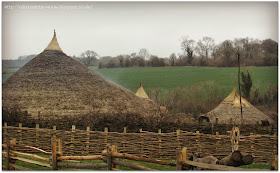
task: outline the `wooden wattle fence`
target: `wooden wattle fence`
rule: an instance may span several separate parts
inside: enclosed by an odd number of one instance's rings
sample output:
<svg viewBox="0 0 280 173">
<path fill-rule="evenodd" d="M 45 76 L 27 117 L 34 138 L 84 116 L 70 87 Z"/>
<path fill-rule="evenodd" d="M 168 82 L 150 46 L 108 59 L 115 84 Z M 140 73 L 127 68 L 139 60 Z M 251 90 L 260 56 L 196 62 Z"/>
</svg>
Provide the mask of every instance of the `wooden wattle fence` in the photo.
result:
<svg viewBox="0 0 280 173">
<path fill-rule="evenodd" d="M 23 145 L 39 147 L 46 151 L 51 151 L 51 136 L 55 135 L 62 141 L 60 141 L 63 148 L 63 153 L 65 156 L 69 155 L 96 155 L 102 152 L 108 144 L 117 146 L 120 153 L 126 153 L 148 158 L 171 159 L 176 159 L 176 150 L 187 146 L 188 151 L 195 151 L 199 153 L 203 156 L 212 155 L 220 159 L 231 153 L 231 144 L 229 135 L 219 135 L 202 134 L 197 131 L 196 133 L 178 130 L 176 132 L 168 133 L 161 133 L 161 129 L 157 133 L 144 131 L 140 128 L 139 133 L 127 133 L 125 127 L 123 133 L 109 132 L 107 127 L 104 132 L 96 131 L 92 131 L 88 128 L 85 130 L 77 130 L 73 124 L 71 131 L 57 130 L 55 126 L 51 129 L 41 129 L 38 124 L 35 128 L 26 128 L 19 124 L 19 127 L 15 127 L 9 126 L 5 123 L 4 127 L 2 127 L 2 141 L 5 141 L 5 137 L 6 135 L 12 138 L 16 138 L 19 145 Z M 239 150 L 245 153 L 252 154 L 254 158 L 254 163 L 266 163 L 274 159 L 272 155 L 277 155 L 278 151 L 278 135 L 256 135 L 252 134 L 248 136 L 241 136 L 239 146 Z M 27 150 L 23 148 L 20 150 Z"/>
</svg>

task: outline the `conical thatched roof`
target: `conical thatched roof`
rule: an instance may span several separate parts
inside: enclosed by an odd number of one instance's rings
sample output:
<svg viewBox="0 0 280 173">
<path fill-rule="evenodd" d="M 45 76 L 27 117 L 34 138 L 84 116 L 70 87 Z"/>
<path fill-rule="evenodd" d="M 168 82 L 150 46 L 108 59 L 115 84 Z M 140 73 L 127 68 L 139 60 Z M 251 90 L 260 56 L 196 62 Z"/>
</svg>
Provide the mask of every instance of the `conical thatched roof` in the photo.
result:
<svg viewBox="0 0 280 173">
<path fill-rule="evenodd" d="M 33 116 L 37 117 L 39 110 L 41 115 L 58 115 L 81 115 L 91 113 L 99 113 L 116 114 L 125 113 L 138 114 L 144 116 L 152 116 L 159 113 L 160 107 L 151 101 L 137 97 L 135 94 L 106 80 L 96 73 L 90 70 L 70 57 L 63 53 L 57 43 L 56 36 L 55 34 L 54 37 L 49 46 L 41 53 L 16 72 L 7 80 L 3 84 L 2 101 L 3 109 L 8 111 L 15 108 L 21 111 L 26 111 Z"/>
<path fill-rule="evenodd" d="M 140 85 L 135 95 L 142 98 L 149 99 L 149 98 L 144 89 L 142 86 L 141 82 Z"/>
<path fill-rule="evenodd" d="M 223 100 L 223 102 L 219 104 L 216 108 L 209 112 L 204 115 L 200 116 L 200 118 L 208 118 L 211 122 L 215 123 L 217 118 L 219 123 L 226 124 L 233 123 L 240 124 L 241 120 L 240 100 L 240 96 L 236 91 L 236 87 L 230 94 L 230 95 Z M 256 108 L 245 99 L 241 96 L 241 100 L 243 116 L 244 124 L 256 124 L 257 122 L 261 123 L 262 120 L 267 120 L 271 123 L 273 123 L 273 120 L 268 116 L 263 113 Z"/>
</svg>

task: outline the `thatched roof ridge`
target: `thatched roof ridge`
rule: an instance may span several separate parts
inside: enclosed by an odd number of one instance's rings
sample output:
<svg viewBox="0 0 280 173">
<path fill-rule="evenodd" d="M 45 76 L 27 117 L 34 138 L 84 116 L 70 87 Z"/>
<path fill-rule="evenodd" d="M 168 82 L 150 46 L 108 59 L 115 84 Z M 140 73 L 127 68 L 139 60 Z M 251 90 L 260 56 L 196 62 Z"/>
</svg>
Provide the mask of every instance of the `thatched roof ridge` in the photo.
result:
<svg viewBox="0 0 280 173">
<path fill-rule="evenodd" d="M 74 116 L 87 114 L 106 113 L 104 114 L 116 115 L 124 113 L 127 114 L 137 114 L 141 116 L 154 116 L 160 114 L 160 107 L 151 101 L 146 99 L 139 98 L 133 93 L 103 78 L 95 72 L 90 70 L 61 51 L 57 50 L 45 50 L 26 64 L 2 84 L 2 106 L 4 110 L 8 111 L 15 108 L 21 111 L 26 111 L 36 118 L 39 111 L 41 116 L 65 116 L 63 115 Z"/>
<path fill-rule="evenodd" d="M 199 117 L 207 117 L 211 122 L 215 123 L 217 118 L 219 123 L 227 124 L 232 123 L 240 124 L 241 120 L 240 100 L 240 96 L 236 91 L 236 87 L 229 95 L 229 96 L 224 99 L 218 106 L 211 111 Z M 256 124 L 257 122 L 261 123 L 262 120 L 266 120 L 270 122 L 271 123 L 273 123 L 273 120 L 268 116 L 263 113 L 256 108 L 245 99 L 241 97 L 242 108 L 244 124 Z"/>
<path fill-rule="evenodd" d="M 135 95 L 142 98 L 149 99 L 149 97 L 146 93 L 143 87 L 142 86 L 141 82 L 140 85 Z"/>
</svg>

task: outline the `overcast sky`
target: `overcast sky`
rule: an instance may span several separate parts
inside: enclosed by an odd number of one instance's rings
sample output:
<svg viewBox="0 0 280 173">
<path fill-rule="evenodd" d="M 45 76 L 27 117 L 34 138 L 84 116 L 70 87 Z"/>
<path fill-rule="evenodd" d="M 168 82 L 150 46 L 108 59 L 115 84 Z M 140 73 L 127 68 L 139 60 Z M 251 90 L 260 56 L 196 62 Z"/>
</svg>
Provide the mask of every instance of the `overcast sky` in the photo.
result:
<svg viewBox="0 0 280 173">
<path fill-rule="evenodd" d="M 215 42 L 219 43 L 227 39 L 231 39 L 243 37 L 249 37 L 256 38 L 261 40 L 270 38 L 278 42 L 278 2 L 83 2 L 2 2 L 2 59 L 16 59 L 22 55 L 39 54 L 46 48 L 52 38 L 54 29 L 56 30 L 58 41 L 64 53 L 71 56 L 74 55 L 78 56 L 83 52 L 87 50 L 93 50 L 101 56 L 116 56 L 122 54 L 130 54 L 134 52 L 138 52 L 141 48 L 145 48 L 152 54 L 162 57 L 169 57 L 170 53 L 181 53 L 180 42 L 180 38 L 187 35 L 191 38 L 197 41 L 204 36 L 209 36 L 214 38 Z"/>
</svg>

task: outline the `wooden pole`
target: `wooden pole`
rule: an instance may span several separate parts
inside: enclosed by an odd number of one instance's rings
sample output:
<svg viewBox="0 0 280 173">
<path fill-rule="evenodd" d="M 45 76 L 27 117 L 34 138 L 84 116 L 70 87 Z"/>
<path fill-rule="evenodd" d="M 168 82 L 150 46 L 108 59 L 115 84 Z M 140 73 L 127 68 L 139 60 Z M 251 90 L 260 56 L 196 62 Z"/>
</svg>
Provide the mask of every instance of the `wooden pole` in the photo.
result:
<svg viewBox="0 0 280 173">
<path fill-rule="evenodd" d="M 60 137 L 58 140 L 58 151 L 60 154 L 61 157 L 63 155 L 62 146 L 62 139 Z"/>
<path fill-rule="evenodd" d="M 75 140 L 74 142 L 75 133 L 74 135 L 75 131 L 75 125 L 72 125 L 72 130 L 71 143 L 70 147 L 72 152 L 74 152 L 75 148 L 74 149 L 74 144 Z"/>
<path fill-rule="evenodd" d="M 88 156 L 89 154 L 89 150 L 90 136 L 90 128 L 91 127 L 87 126 L 87 130 L 86 131 L 87 135 L 86 144 L 86 152 Z"/>
<path fill-rule="evenodd" d="M 158 144 L 159 142 L 158 147 L 158 156 L 161 160 L 162 158 L 162 153 L 161 155 L 162 151 L 162 147 L 161 134 L 161 129 L 158 129 Z"/>
<path fill-rule="evenodd" d="M 254 146 L 253 133 L 250 133 L 250 142 L 252 155 L 255 159 L 255 151 Z"/>
<path fill-rule="evenodd" d="M 182 170 L 182 163 L 181 165 L 182 159 L 182 152 L 178 147 L 177 150 L 177 155 L 176 153 L 177 157 L 176 155 L 177 166 L 176 164 L 177 170 Z"/>
<path fill-rule="evenodd" d="M 112 145 L 112 152 L 118 153 L 117 152 L 117 146 L 116 145 Z M 112 168 L 117 168 L 117 165 L 113 164 L 112 163 Z M 117 160 L 113 158 L 111 159 L 113 160 Z M 112 155 L 110 156 L 112 157 Z"/>
<path fill-rule="evenodd" d="M 197 151 L 199 154 L 201 150 L 200 139 L 200 132 L 198 131 L 196 131 L 196 139 L 197 147 Z"/>
<path fill-rule="evenodd" d="M 220 139 L 219 135 L 219 132 L 216 132 L 216 154 L 220 153 L 219 152 L 219 145 L 221 137 Z"/>
<path fill-rule="evenodd" d="M 4 136 L 3 141 L 7 140 L 5 138 L 8 136 L 7 123 L 6 121 L 4 124 L 4 134 L 3 138 Z"/>
<path fill-rule="evenodd" d="M 53 126 L 53 128 L 52 135 L 56 135 L 56 126 Z"/>
<path fill-rule="evenodd" d="M 36 147 L 40 146 L 39 145 L 39 124 L 36 124 Z"/>
<path fill-rule="evenodd" d="M 181 148 L 180 135 L 181 131 L 180 130 L 176 130 L 177 136 L 177 149 L 181 150 Z"/>
<path fill-rule="evenodd" d="M 141 128 L 139 131 L 140 131 L 140 135 L 141 145 L 141 156 L 145 155 L 144 154 L 144 144 L 142 132 L 143 132 Z"/>
<path fill-rule="evenodd" d="M 22 132 L 21 127 L 22 129 L 22 123 L 19 123 L 19 127 L 18 136 L 19 134 L 18 139 L 19 140 L 18 144 L 21 145 L 22 137 Z"/>
<path fill-rule="evenodd" d="M 126 135 L 127 131 L 127 127 L 124 127 L 123 136 L 123 141 L 122 148 L 122 152 L 125 153 L 126 152 L 125 147 L 126 149 L 126 138 L 127 140 Z"/>
<path fill-rule="evenodd" d="M 237 56 L 238 60 L 238 83 L 240 98 L 240 104 L 241 118 L 241 128 L 243 125 L 243 116 L 242 107 L 242 103 L 241 96 L 242 98 L 241 94 L 242 96 L 241 92 L 240 81 L 240 55 L 238 52 Z"/>
<path fill-rule="evenodd" d="M 6 169 L 9 170 L 10 170 L 10 141 L 9 137 L 6 138 L 7 146 L 7 151 L 6 164 Z"/>
<path fill-rule="evenodd" d="M 104 140 L 105 150 L 107 148 L 108 142 L 108 128 L 106 127 L 104 128 L 105 136 Z"/>
<path fill-rule="evenodd" d="M 107 168 L 108 170 L 112 170 L 112 160 L 111 149 L 107 144 Z"/>
<path fill-rule="evenodd" d="M 57 163 L 57 144 L 56 137 L 57 136 L 53 135 L 52 144 L 52 170 L 58 170 Z"/>
<path fill-rule="evenodd" d="M 123 153 L 113 153 L 115 152 L 111 153 L 112 157 L 115 158 L 120 158 L 132 160 L 146 162 L 154 163 L 162 165 L 176 166 L 176 163 L 169 162 L 153 159 L 148 158 L 140 157 L 134 155 Z"/>
</svg>

